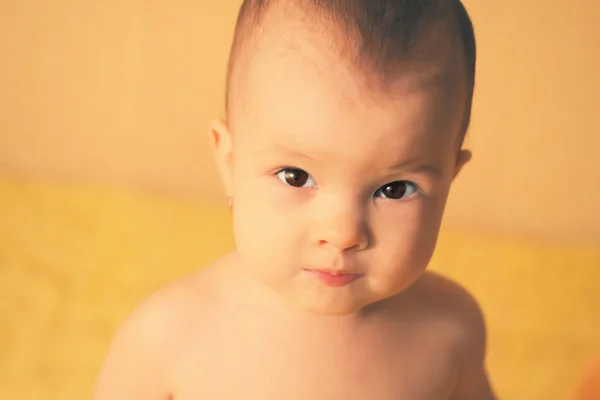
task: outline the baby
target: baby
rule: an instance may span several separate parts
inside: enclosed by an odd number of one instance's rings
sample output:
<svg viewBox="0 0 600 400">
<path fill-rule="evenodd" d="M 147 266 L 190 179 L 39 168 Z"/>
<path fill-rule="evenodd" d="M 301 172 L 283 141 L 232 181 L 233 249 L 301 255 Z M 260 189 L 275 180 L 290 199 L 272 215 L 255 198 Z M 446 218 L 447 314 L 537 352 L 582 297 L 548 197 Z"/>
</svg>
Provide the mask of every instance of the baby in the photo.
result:
<svg viewBox="0 0 600 400">
<path fill-rule="evenodd" d="M 205 400 L 209 399 L 326 400 L 484 400 L 495 399 L 485 371 L 485 328 L 481 311 L 471 296 L 457 284 L 425 270 L 433 253 L 451 182 L 471 156 L 461 145 L 469 123 L 475 71 L 475 42 L 471 21 L 459 0 L 246 0 L 241 7 L 230 59 L 227 93 L 227 119 L 212 123 L 210 137 L 233 214 L 236 250 L 215 263 L 157 292 L 134 312 L 114 338 L 96 389 L 95 400 Z"/>
</svg>

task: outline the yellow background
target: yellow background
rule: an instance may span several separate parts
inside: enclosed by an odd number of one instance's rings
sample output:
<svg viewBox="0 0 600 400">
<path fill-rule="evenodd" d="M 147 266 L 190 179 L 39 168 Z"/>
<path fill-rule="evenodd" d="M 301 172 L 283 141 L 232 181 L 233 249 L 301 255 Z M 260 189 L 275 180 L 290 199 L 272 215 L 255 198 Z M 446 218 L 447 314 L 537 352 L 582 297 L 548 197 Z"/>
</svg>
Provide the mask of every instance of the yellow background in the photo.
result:
<svg viewBox="0 0 600 400">
<path fill-rule="evenodd" d="M 221 112 L 227 53 L 239 0 L 175 0 L 166 1 L 88 0 L 1 0 L 0 5 L 0 166 L 5 169 L 35 176 L 125 185 L 180 194 L 192 194 L 210 201 L 222 201 L 222 193 L 208 149 L 206 129 L 209 118 Z M 465 227 L 492 227 L 497 230 L 523 232 L 571 239 L 600 240 L 600 118 L 596 112 L 600 101 L 600 3 L 592 0 L 552 1 L 543 0 L 465 1 L 475 24 L 480 54 L 473 122 L 468 144 L 474 150 L 474 161 L 456 183 L 447 212 L 448 222 Z"/>
<path fill-rule="evenodd" d="M 0 178 L 0 398 L 30 400 L 79 400 L 89 398 L 100 364 L 106 353 L 110 338 L 119 324 L 148 294 L 168 282 L 211 262 L 233 246 L 230 213 L 226 207 L 202 205 L 195 201 L 142 195 L 128 191 L 99 189 L 85 185 L 76 187 Z M 586 366 L 600 356 L 600 295 L 600 250 L 595 246 L 550 243 L 476 231 L 460 231 L 444 228 L 431 268 L 457 280 L 475 295 L 486 315 L 489 341 L 487 362 L 492 381 L 501 399 L 522 400 L 562 400 L 570 398 Z"/>
<path fill-rule="evenodd" d="M 229 217 L 207 144 L 206 127 L 210 116 L 221 114 L 226 58 L 239 1 L 183 0 L 157 1 L 93 0 L 0 0 L 0 398 L 76 400 L 89 397 L 95 375 L 114 329 L 140 300 L 162 284 L 211 261 L 232 246 Z M 467 143 L 476 156 L 454 187 L 433 268 L 457 279 L 476 295 L 488 318 L 490 341 L 489 363 L 494 383 L 504 399 L 567 399 L 587 361 L 600 355 L 600 198 L 600 119 L 595 112 L 600 100 L 600 27 L 600 3 L 591 0 L 555 1 L 505 1 L 465 0 L 476 27 L 480 55 L 473 123 Z"/>
</svg>

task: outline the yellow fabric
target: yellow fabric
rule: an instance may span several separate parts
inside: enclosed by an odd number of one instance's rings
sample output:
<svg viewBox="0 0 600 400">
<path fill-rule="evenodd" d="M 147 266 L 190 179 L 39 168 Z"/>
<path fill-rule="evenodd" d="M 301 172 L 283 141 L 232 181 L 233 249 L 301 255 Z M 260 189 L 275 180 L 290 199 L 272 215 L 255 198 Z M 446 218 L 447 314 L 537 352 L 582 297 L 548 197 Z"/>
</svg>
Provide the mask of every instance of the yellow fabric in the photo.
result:
<svg viewBox="0 0 600 400">
<path fill-rule="evenodd" d="M 232 248 L 229 211 L 224 207 L 201 206 L 186 200 L 167 199 L 111 190 L 30 183 L 2 178 L 0 184 L 0 398 L 75 400 L 89 398 L 97 371 L 115 328 L 144 297 L 163 284 L 207 263 Z M 432 267 L 460 281 L 479 299 L 487 317 L 489 329 L 489 366 L 497 391 L 504 399 L 529 400 L 536 399 L 555 400 L 568 398 L 585 363 L 600 351 L 600 250 L 582 246 L 545 244 L 448 231 L 442 235 Z"/>
</svg>

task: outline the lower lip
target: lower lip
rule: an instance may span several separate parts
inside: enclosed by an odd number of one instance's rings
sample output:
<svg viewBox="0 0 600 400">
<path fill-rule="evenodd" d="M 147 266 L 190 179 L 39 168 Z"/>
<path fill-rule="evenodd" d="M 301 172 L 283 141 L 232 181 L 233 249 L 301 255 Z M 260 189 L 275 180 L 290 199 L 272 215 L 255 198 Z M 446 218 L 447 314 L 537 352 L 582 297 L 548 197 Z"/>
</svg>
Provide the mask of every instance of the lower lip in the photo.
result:
<svg viewBox="0 0 600 400">
<path fill-rule="evenodd" d="M 335 287 L 340 287 L 348 285 L 353 282 L 362 277 L 362 275 L 354 274 L 344 274 L 334 275 L 323 271 L 315 270 L 304 270 L 311 274 L 321 281 L 324 285 Z"/>
</svg>

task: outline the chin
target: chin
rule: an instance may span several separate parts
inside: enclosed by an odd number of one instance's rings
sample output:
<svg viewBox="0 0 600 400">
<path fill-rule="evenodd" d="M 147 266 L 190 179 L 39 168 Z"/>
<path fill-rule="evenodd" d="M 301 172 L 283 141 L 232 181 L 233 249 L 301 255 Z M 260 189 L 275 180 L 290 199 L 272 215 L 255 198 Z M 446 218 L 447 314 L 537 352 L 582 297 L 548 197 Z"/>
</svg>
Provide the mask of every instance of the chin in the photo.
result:
<svg viewBox="0 0 600 400">
<path fill-rule="evenodd" d="M 359 312 L 361 308 L 359 307 L 340 307 L 338 306 L 334 307 L 330 307 L 319 305 L 311 305 L 303 308 L 304 310 L 310 314 L 326 316 L 345 316 L 355 314 Z"/>
<path fill-rule="evenodd" d="M 325 316 L 345 316 L 358 313 L 365 307 L 369 305 L 369 303 L 361 301 L 352 301 L 347 299 L 344 301 L 330 299 L 326 300 L 312 299 L 299 299 L 298 301 L 294 301 L 293 305 L 311 314 Z"/>
</svg>

